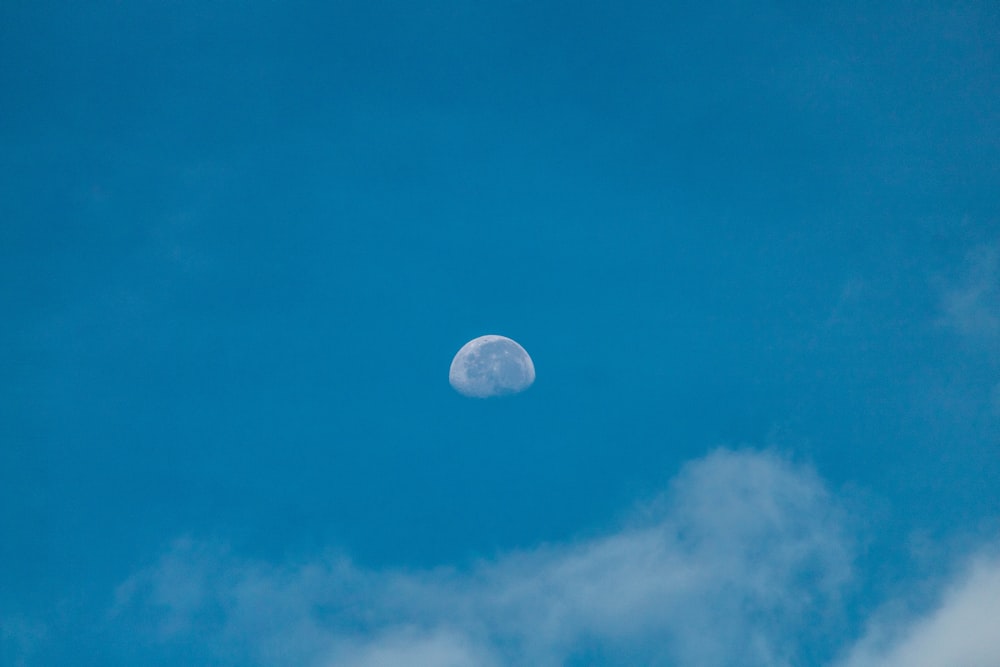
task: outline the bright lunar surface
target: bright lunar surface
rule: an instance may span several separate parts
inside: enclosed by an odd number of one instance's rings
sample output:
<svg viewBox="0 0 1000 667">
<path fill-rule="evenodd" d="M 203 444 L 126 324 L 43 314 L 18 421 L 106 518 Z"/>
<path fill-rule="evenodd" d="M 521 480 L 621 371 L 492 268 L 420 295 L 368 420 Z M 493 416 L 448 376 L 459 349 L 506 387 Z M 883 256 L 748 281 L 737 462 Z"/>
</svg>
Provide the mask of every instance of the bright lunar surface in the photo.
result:
<svg viewBox="0 0 1000 667">
<path fill-rule="evenodd" d="M 466 396 L 482 398 L 517 393 L 526 389 L 534 382 L 535 372 L 532 360 L 524 348 L 512 339 L 498 335 L 484 335 L 468 342 L 458 351 L 451 364 L 449 378 L 451 385 L 459 392 Z"/>
</svg>

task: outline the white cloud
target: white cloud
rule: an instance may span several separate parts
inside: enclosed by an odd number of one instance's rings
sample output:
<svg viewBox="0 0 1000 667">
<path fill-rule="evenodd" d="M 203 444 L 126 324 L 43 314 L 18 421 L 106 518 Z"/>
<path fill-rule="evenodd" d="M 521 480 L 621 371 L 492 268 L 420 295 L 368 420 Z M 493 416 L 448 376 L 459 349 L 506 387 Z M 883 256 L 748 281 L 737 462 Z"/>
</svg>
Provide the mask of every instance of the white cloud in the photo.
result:
<svg viewBox="0 0 1000 667">
<path fill-rule="evenodd" d="M 1000 663 L 1000 558 L 980 557 L 973 560 L 970 566 L 948 586 L 937 606 L 920 616 L 887 618 L 888 612 L 871 624 L 866 635 L 851 651 L 839 667 L 997 667 Z"/>
<path fill-rule="evenodd" d="M 500 665 L 496 658 L 482 647 L 476 645 L 461 633 L 439 629 L 429 633 L 409 628 L 405 628 L 383 634 L 363 643 L 352 645 L 348 642 L 331 652 L 327 659 L 329 665 L 351 665 L 359 667 L 396 667 L 402 665 L 413 667 L 467 667 L 473 665 Z"/>
<path fill-rule="evenodd" d="M 418 572 L 365 570 L 338 556 L 306 563 L 277 565 L 241 559 L 209 545 L 181 540 L 155 565 L 124 582 L 112 617 L 130 633 L 143 628 L 147 641 L 206 645 L 218 660 L 233 664 L 364 665 L 563 665 L 588 652 L 599 655 L 602 664 L 681 664 L 696 667 L 796 664 L 796 647 L 811 637 L 820 637 L 834 625 L 839 593 L 851 577 L 852 547 L 841 511 L 814 472 L 769 453 L 720 450 L 683 468 L 665 495 L 616 532 L 591 539 L 511 553 L 461 569 L 445 568 Z"/>
</svg>

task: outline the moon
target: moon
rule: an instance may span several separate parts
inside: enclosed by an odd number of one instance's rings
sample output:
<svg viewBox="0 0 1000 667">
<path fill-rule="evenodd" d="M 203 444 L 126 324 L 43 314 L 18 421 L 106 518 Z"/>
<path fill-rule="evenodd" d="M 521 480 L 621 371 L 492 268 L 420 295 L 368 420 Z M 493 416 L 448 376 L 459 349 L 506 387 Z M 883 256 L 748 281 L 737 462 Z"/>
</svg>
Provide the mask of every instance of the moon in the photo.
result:
<svg viewBox="0 0 1000 667">
<path fill-rule="evenodd" d="M 450 366 L 449 379 L 450 383 L 455 390 L 468 397 L 485 398 L 518 393 L 528 388 L 535 381 L 535 370 L 532 360 L 524 348 L 512 339 L 499 335 L 484 335 L 469 341 L 456 354 Z"/>
</svg>

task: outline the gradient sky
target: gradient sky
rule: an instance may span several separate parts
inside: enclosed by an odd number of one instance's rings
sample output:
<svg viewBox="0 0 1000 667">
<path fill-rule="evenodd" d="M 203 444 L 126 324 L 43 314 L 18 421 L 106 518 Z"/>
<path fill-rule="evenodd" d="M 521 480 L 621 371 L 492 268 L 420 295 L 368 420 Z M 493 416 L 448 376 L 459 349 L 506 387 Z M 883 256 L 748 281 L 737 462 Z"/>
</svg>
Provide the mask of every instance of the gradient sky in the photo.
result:
<svg viewBox="0 0 1000 667">
<path fill-rule="evenodd" d="M 0 663 L 16 665 L 611 665 L 911 667 L 995 667 L 1000 661 L 1000 277 L 1000 13 L 995 2 L 916 3 L 392 2 L 8 2 L 0 3 Z M 489 332 L 514 337 L 533 356 L 538 380 L 525 394 L 493 400 L 464 399 L 448 385 L 448 364 L 464 342 Z"/>
</svg>

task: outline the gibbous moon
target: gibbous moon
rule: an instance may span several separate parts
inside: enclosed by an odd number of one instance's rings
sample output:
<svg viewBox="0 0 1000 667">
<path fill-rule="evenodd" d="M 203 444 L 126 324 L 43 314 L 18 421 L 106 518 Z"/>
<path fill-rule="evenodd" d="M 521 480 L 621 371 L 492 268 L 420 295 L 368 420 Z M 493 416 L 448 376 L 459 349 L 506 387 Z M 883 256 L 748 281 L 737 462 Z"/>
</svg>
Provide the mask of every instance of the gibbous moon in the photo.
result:
<svg viewBox="0 0 1000 667">
<path fill-rule="evenodd" d="M 483 398 L 518 393 L 528 388 L 535 381 L 535 371 L 533 363 L 525 349 L 512 339 L 498 335 L 484 335 L 468 342 L 456 354 L 450 366 L 449 380 L 454 389 L 465 396 Z"/>
</svg>

